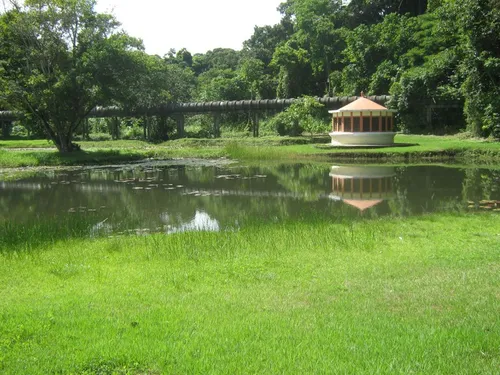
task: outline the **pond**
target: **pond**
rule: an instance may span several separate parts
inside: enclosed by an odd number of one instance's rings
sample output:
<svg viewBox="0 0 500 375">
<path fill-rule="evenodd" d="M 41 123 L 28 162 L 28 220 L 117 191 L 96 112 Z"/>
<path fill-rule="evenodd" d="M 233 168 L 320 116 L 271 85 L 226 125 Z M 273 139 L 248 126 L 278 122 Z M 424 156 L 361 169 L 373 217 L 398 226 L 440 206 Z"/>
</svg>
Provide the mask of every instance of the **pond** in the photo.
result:
<svg viewBox="0 0 500 375">
<path fill-rule="evenodd" d="M 457 168 L 438 166 L 376 166 L 288 164 L 268 166 L 178 164 L 174 165 L 150 164 L 43 171 L 32 176 L 14 181 L 0 181 L 0 222 L 29 223 L 70 216 L 85 218 L 92 234 L 110 234 L 163 232 L 168 233 L 203 230 L 214 231 L 237 229 L 251 222 L 275 222 L 316 218 L 335 221 L 347 219 L 360 220 L 388 215 L 411 216 L 433 212 L 489 210 L 500 211 L 500 171 L 491 169 Z"/>
</svg>

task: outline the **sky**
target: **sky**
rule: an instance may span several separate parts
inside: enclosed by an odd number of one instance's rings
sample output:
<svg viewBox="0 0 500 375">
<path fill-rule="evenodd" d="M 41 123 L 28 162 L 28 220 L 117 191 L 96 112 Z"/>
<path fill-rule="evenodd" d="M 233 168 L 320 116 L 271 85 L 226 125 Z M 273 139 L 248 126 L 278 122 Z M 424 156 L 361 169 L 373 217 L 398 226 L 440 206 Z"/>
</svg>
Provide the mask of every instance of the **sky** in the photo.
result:
<svg viewBox="0 0 500 375">
<path fill-rule="evenodd" d="M 113 14 L 128 34 L 142 39 L 147 53 L 163 56 L 172 48 L 178 51 L 184 47 L 193 54 L 198 53 L 203 53 L 218 47 L 240 50 L 243 42 L 251 37 L 255 26 L 275 25 L 282 18 L 277 10 L 278 5 L 285 0 L 97 0 L 96 10 Z"/>
</svg>

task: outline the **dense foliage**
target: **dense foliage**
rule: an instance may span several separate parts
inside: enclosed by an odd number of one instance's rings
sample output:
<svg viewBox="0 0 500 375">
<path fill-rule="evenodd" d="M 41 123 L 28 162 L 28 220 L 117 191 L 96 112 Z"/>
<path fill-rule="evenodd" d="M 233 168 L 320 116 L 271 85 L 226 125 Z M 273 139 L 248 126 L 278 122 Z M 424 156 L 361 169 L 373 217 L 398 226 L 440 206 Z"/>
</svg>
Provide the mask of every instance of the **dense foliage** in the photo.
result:
<svg viewBox="0 0 500 375">
<path fill-rule="evenodd" d="M 118 71 L 121 67 L 115 58 L 120 52 L 133 48 L 136 41 L 120 33 L 114 33 L 118 23 L 110 16 L 95 13 L 93 9 L 95 3 L 91 0 L 73 0 L 57 1 L 29 0 L 22 6 L 15 4 L 13 9 L 3 15 L 0 20 L 0 75 L 1 90 L 9 107 L 29 113 L 33 121 L 42 127 L 46 136 L 54 142 L 61 151 L 66 152 L 76 148 L 72 141 L 73 135 L 88 114 L 96 105 L 107 102 L 106 87 L 111 87 L 117 84 Z"/>
<path fill-rule="evenodd" d="M 282 17 L 280 24 L 254 28 L 254 34 L 244 43 L 241 51 L 223 48 L 193 55 L 185 49 L 179 51 L 171 50 L 164 57 L 147 55 L 138 41 L 117 30 L 118 24 L 111 16 L 94 13 L 94 0 L 29 0 L 0 17 L 0 81 L 2 85 L 0 107 L 21 110 L 31 114 L 32 118 L 61 149 L 69 148 L 71 138 L 92 106 L 113 104 L 131 108 L 145 108 L 168 101 L 198 101 L 264 99 L 312 96 L 359 95 L 361 90 L 370 95 L 392 94 L 391 106 L 399 111 L 399 128 L 406 132 L 439 134 L 468 130 L 471 135 L 500 137 L 500 0 L 286 0 L 279 7 Z M 174 134 L 175 120 L 147 117 L 141 120 L 145 138 L 163 140 Z M 270 127 L 293 130 L 281 134 L 295 133 L 310 126 L 299 125 L 295 119 L 283 124 L 290 112 L 272 121 Z M 222 123 L 239 123 L 249 130 L 252 116 L 248 114 L 227 114 Z M 197 134 L 213 135 L 205 124 L 212 120 L 198 116 L 192 120 L 201 125 Z M 114 138 L 120 135 L 114 130 Z"/>
</svg>

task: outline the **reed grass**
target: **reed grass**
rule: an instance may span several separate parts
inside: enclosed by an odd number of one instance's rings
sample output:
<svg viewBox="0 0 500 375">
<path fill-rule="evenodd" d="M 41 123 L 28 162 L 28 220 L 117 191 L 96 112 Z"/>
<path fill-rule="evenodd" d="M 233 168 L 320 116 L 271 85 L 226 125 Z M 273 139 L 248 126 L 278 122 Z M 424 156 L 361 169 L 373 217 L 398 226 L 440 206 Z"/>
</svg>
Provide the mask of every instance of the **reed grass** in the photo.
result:
<svg viewBox="0 0 500 375">
<path fill-rule="evenodd" d="M 326 373 L 337 374 L 496 374 L 500 365 L 499 305 L 500 269 L 500 217 L 492 213 L 470 215 L 446 214 L 399 219 L 389 217 L 359 222 L 333 223 L 317 219 L 266 225 L 255 223 L 237 231 L 85 239 L 56 236 L 54 241 L 39 241 L 28 251 L 7 251 L 5 243 L 0 258 L 0 370 L 4 374 L 160 374 L 180 373 L 227 374 L 249 373 L 282 374 Z"/>
<path fill-rule="evenodd" d="M 96 223 L 95 218 L 83 216 L 77 216 L 70 214 L 65 214 L 52 217 L 43 216 L 43 217 L 31 219 L 23 223 L 17 223 L 7 220 L 0 222 L 0 250 L 3 254 L 25 252 L 38 251 L 42 246 L 52 245 L 63 240 L 68 240 L 77 238 L 82 239 L 87 238 L 93 233 L 92 228 Z"/>
</svg>

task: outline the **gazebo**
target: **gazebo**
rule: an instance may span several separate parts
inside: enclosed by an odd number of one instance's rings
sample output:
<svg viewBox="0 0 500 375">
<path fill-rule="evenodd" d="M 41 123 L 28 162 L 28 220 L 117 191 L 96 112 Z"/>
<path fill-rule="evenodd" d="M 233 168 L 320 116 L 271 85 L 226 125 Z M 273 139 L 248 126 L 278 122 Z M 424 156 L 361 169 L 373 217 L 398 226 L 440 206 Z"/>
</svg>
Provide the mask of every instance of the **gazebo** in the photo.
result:
<svg viewBox="0 0 500 375">
<path fill-rule="evenodd" d="M 330 135 L 332 139 L 332 145 L 339 146 L 378 146 L 393 145 L 395 136 L 394 127 L 394 110 L 391 110 L 365 97 L 361 93 L 361 97 L 349 104 L 337 110 L 329 111 L 332 115 L 332 131 Z"/>
<path fill-rule="evenodd" d="M 392 167 L 376 166 L 332 166 L 330 174 L 332 181 L 332 192 L 329 196 L 330 199 L 343 202 L 357 208 L 362 211 L 375 206 L 385 201 L 394 197 L 392 180 L 396 170 Z"/>
</svg>

